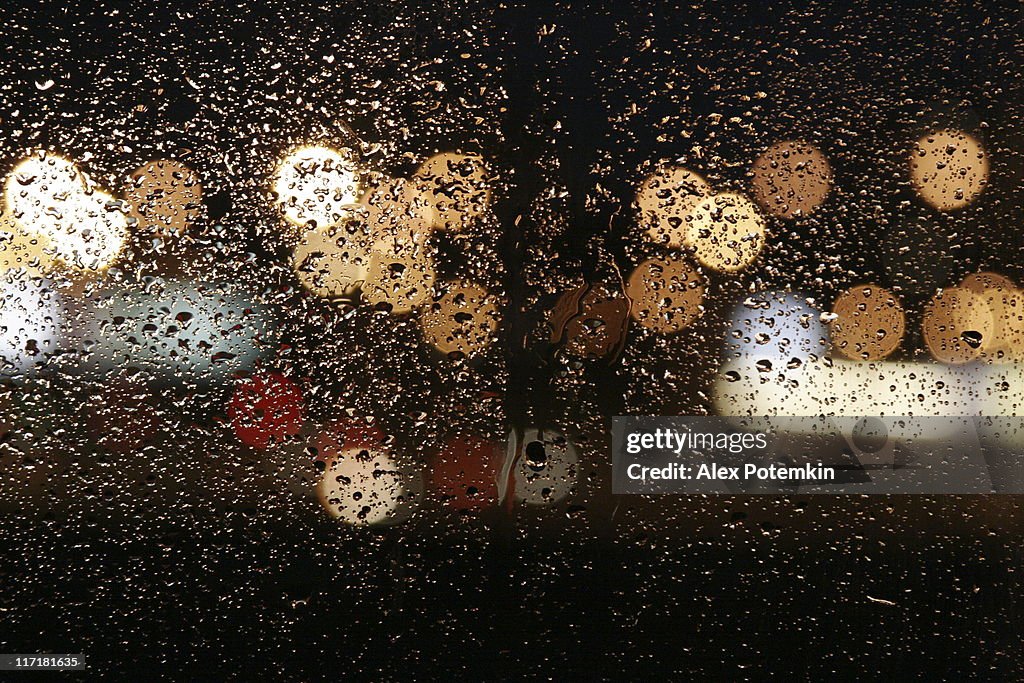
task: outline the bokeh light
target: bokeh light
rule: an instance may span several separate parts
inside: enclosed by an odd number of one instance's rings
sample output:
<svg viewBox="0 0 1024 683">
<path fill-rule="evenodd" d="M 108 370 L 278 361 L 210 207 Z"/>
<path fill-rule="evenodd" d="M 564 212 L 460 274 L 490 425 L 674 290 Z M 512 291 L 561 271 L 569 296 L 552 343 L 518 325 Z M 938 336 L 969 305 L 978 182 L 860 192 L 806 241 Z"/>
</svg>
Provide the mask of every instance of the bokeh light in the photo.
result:
<svg viewBox="0 0 1024 683">
<path fill-rule="evenodd" d="M 0 279 L 0 358 L 3 362 L 0 366 L 0 374 L 8 375 L 24 373 L 38 365 L 45 364 L 56 350 L 64 323 L 60 297 L 46 280 L 11 273 Z"/>
<path fill-rule="evenodd" d="M 279 372 L 257 374 L 240 381 L 237 385 L 228 408 L 228 415 L 235 433 L 242 442 L 257 448 L 266 448 L 272 444 L 284 442 L 288 437 L 297 435 L 302 428 L 304 408 L 302 392 L 296 383 Z"/>
<path fill-rule="evenodd" d="M 749 366 L 733 362 L 723 366 L 714 389 L 716 411 L 723 415 L 817 416 L 822 415 L 851 416 L 909 416 L 1018 415 L 1024 402 L 1024 394 L 1021 390 L 1022 375 L 1019 365 L 955 364 L 949 365 L 908 361 L 888 361 L 864 362 L 838 358 L 826 363 L 815 361 L 778 367 L 770 374 L 759 372 Z M 983 387 L 1007 387 L 999 391 L 985 391 Z"/>
<path fill-rule="evenodd" d="M 952 364 L 962 364 L 978 359 L 986 342 L 993 334 L 993 321 L 992 314 L 984 299 L 966 288 L 953 287 L 941 290 L 931 300 L 925 309 L 922 324 L 923 338 L 933 357 L 940 361 Z"/>
<path fill-rule="evenodd" d="M 637 191 L 636 202 L 640 212 L 640 219 L 648 234 L 656 243 L 675 248 L 681 248 L 686 240 L 686 232 L 685 221 L 690 212 L 703 200 L 713 195 L 713 191 L 705 180 L 695 172 L 681 166 L 666 166 L 657 170 L 642 181 Z"/>
<path fill-rule="evenodd" d="M 43 235 L 48 243 L 45 249 L 52 250 L 54 258 L 72 269 L 95 271 L 108 267 L 121 253 L 127 240 L 127 219 L 120 205 L 111 195 L 88 186 L 83 176 L 73 163 L 61 157 L 46 153 L 38 153 L 18 163 L 6 179 L 4 197 L 12 216 L 26 234 Z"/>
<path fill-rule="evenodd" d="M 6 212 L 0 218 L 0 273 L 12 270 L 20 270 L 31 276 L 41 276 L 52 271 L 54 265 L 53 250 L 49 246 L 49 240 L 45 235 L 29 233 Z"/>
<path fill-rule="evenodd" d="M 735 308 L 732 315 L 733 326 L 726 345 L 726 355 L 714 386 L 715 408 L 722 415 L 812 416 L 817 415 L 855 416 L 954 415 L 972 414 L 977 404 L 975 387 L 987 381 L 979 377 L 977 366 L 948 366 L 931 363 L 849 360 L 828 357 L 829 347 L 825 316 L 803 296 L 795 293 L 763 292 L 750 297 Z M 858 293 L 852 300 L 877 301 L 876 297 Z"/>
<path fill-rule="evenodd" d="M 724 193 L 702 200 L 689 212 L 684 224 L 686 246 L 692 249 L 701 264 L 714 270 L 729 272 L 738 271 L 750 265 L 758 256 L 764 245 L 766 228 L 765 223 L 756 206 L 747 198 L 739 194 Z"/>
<path fill-rule="evenodd" d="M 432 295 L 436 276 L 432 256 L 427 247 L 410 237 L 378 239 L 372 246 L 363 294 L 366 301 L 375 306 L 387 306 L 392 313 L 405 313 L 427 302 Z"/>
<path fill-rule="evenodd" d="M 425 339 L 442 353 L 448 354 L 457 353 L 463 356 L 472 356 L 485 348 L 494 341 L 494 333 L 498 326 L 500 318 L 497 298 L 489 294 L 483 287 L 468 283 L 452 283 L 443 295 L 423 308 L 420 318 Z"/>
<path fill-rule="evenodd" d="M 367 210 L 369 229 L 374 238 L 380 240 L 397 237 L 402 238 L 408 237 L 418 242 L 424 241 L 439 221 L 439 215 L 433 204 L 433 194 L 416 182 L 398 179 L 386 182 L 369 192 L 362 201 Z"/>
<path fill-rule="evenodd" d="M 129 185 L 124 196 L 131 206 L 129 215 L 137 219 L 140 225 L 147 229 L 163 235 L 180 234 L 201 215 L 202 186 L 196 173 L 183 162 L 169 159 L 161 159 L 148 162 L 131 173 Z"/>
<path fill-rule="evenodd" d="M 251 367 L 265 346 L 271 346 L 276 333 L 271 316 L 265 308 L 255 304 L 249 296 L 232 286 L 194 285 L 173 279 L 162 279 L 151 282 L 146 288 L 110 289 L 99 293 L 82 312 L 82 323 L 75 333 L 83 336 L 79 342 L 92 350 L 87 362 L 106 370 L 119 368 L 126 364 L 147 369 L 169 377 L 187 377 L 191 380 L 206 381 L 223 378 L 233 372 Z"/>
<path fill-rule="evenodd" d="M 299 149 L 287 156 L 278 167 L 273 188 L 286 219 L 295 225 L 332 226 L 351 216 L 359 195 L 358 170 L 353 156 L 347 149 L 344 153 L 325 147 L 312 146 Z"/>
<path fill-rule="evenodd" d="M 293 251 L 292 258 L 293 269 L 303 286 L 316 295 L 323 297 L 352 297 L 366 281 L 370 261 L 369 238 L 354 220 L 337 226 L 325 226 L 307 230 Z"/>
<path fill-rule="evenodd" d="M 834 316 L 830 329 L 833 349 L 849 359 L 871 361 L 882 359 L 888 356 L 899 347 L 905 332 L 905 312 L 898 299 L 891 291 L 873 284 L 866 284 L 852 287 L 841 294 L 835 301 L 832 311 Z"/>
<path fill-rule="evenodd" d="M 72 213 L 70 207 L 86 189 L 86 182 L 80 171 L 72 161 L 52 153 L 40 151 L 18 162 L 7 177 L 4 190 L 6 205 L 14 214 L 18 221 L 30 229 L 45 230 L 44 225 L 51 224 Z"/>
<path fill-rule="evenodd" d="M 1020 348 L 1021 332 L 1024 328 L 1021 323 L 1023 311 L 1024 297 L 1013 281 L 1006 277 L 993 272 L 978 272 L 966 276 L 961 282 L 959 286 L 972 292 L 981 298 L 987 306 L 992 316 L 993 325 L 991 335 L 982 341 L 982 358 L 995 361 L 1001 361 L 1015 358 Z"/>
<path fill-rule="evenodd" d="M 752 167 L 752 192 L 755 199 L 765 212 L 778 217 L 790 219 L 809 215 L 824 202 L 832 186 L 832 172 L 828 161 L 824 154 L 814 146 L 802 141 L 784 141 L 772 145 L 756 159 Z"/>
<path fill-rule="evenodd" d="M 643 326 L 662 334 L 673 334 L 687 327 L 702 315 L 705 290 L 705 282 L 696 266 L 681 258 L 660 257 L 647 260 L 637 266 L 629 277 L 626 286 L 626 293 L 631 300 L 630 312 L 633 318 Z"/>
<path fill-rule="evenodd" d="M 369 526 L 397 522 L 396 514 L 400 506 L 408 495 L 402 475 L 396 463 L 385 453 L 354 449 L 346 449 L 340 453 L 336 461 L 325 471 L 319 487 L 319 493 L 322 504 L 331 515 L 350 525 Z"/>
<path fill-rule="evenodd" d="M 769 372 L 779 364 L 794 360 L 822 358 L 829 351 L 828 334 L 819 309 L 810 303 L 807 297 L 795 292 L 765 291 L 750 296 L 734 307 L 730 318 L 732 325 L 724 348 L 726 360 L 752 364 L 757 363 L 757 371 Z"/>
<path fill-rule="evenodd" d="M 406 520 L 422 498 L 423 484 L 420 474 L 412 468 L 402 464 L 394 457 L 383 433 L 374 426 L 351 419 L 329 426 L 316 440 L 318 457 L 324 464 L 325 469 L 318 485 L 318 496 L 322 505 L 331 516 L 353 526 L 385 526 Z"/>
<path fill-rule="evenodd" d="M 910 158 L 910 167 L 912 184 L 919 195 L 926 203 L 941 211 L 948 211 L 965 207 L 980 195 L 988 183 L 989 159 L 980 142 L 965 132 L 941 130 L 924 136 L 917 141 Z"/>
<path fill-rule="evenodd" d="M 456 233 L 460 231 L 488 209 L 491 199 L 491 174 L 483 158 L 478 155 L 444 152 L 430 157 L 421 164 L 414 177 L 424 190 L 436 213 L 437 226 Z"/>
<path fill-rule="evenodd" d="M 498 498 L 497 478 L 501 457 L 501 446 L 479 436 L 471 435 L 448 438 L 444 447 L 432 462 L 431 475 L 433 488 L 449 506 L 462 511 L 473 511 L 486 508 L 494 504 Z"/>
<path fill-rule="evenodd" d="M 998 360 L 1011 362 L 1020 365 L 1024 365 L 1024 293 L 1018 288 L 1001 296 L 1000 320 L 997 326 L 999 336 L 998 340 L 999 344 L 992 351 L 986 351 L 986 357 L 991 357 Z"/>
<path fill-rule="evenodd" d="M 657 3 L 436 3 L 297 2 L 120 7 L 120 3 L 6 3 L 0 84 L 0 511 L 6 513 L 0 587 L 2 638 L 10 653 L 65 649 L 86 654 L 88 670 L 145 679 L 352 679 L 521 678 L 865 679 L 917 667 L 920 678 L 1018 680 L 1024 501 L 1024 433 L 1024 236 L 1024 60 L 1019 9 L 987 3 Z M 709 482 L 695 495 L 623 495 L 622 430 L 648 431 L 715 414 L 850 417 L 859 439 L 800 438 L 802 426 L 776 419 L 763 465 L 836 464 L 835 481 Z M 969 291 L 992 316 L 991 333 L 948 301 L 925 306 L 944 287 Z M 889 475 L 959 493 L 992 484 L 998 495 L 887 495 Z M 875 416 L 921 425 L 920 443 L 880 445 Z M 954 440 L 922 415 L 1014 417 L 971 420 Z M 882 495 L 835 495 L 849 483 L 870 479 Z M 717 421 L 725 431 L 762 431 L 751 417 Z M 706 454 L 706 462 L 736 466 L 756 453 Z M 962 353 L 935 360 L 927 338 Z"/>
<path fill-rule="evenodd" d="M 69 224 L 61 235 L 50 236 L 59 258 L 72 267 L 87 270 L 100 270 L 111 265 L 123 251 L 127 240 L 127 220 L 120 203 L 107 193 L 98 190 L 82 197 L 76 213 L 74 226 Z"/>
</svg>

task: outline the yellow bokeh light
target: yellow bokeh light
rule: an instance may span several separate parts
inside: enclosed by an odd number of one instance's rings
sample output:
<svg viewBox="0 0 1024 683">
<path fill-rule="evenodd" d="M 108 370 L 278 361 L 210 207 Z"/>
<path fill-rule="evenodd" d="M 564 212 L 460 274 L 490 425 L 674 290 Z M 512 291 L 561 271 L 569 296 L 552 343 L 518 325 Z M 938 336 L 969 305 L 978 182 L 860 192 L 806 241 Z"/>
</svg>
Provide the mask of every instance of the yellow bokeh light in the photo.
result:
<svg viewBox="0 0 1024 683">
<path fill-rule="evenodd" d="M 948 211 L 965 207 L 978 197 L 987 185 L 989 169 L 988 157 L 980 143 L 974 138 L 965 132 L 944 130 L 922 137 L 916 144 L 910 156 L 911 180 L 916 191 L 928 204 L 941 211 Z"/>
<path fill-rule="evenodd" d="M 292 260 L 293 268 L 300 281 L 308 290 L 321 297 L 350 297 L 360 288 L 367 277 L 371 252 L 368 247 L 368 237 L 357 229 L 348 230 L 349 223 L 337 226 L 318 227 L 305 233 L 294 250 Z"/>
<path fill-rule="evenodd" d="M 367 278 L 363 288 L 363 298 L 372 305 L 388 305 L 393 313 L 405 313 L 425 303 L 432 295 L 436 277 L 432 259 L 425 246 L 410 238 L 402 239 L 390 238 L 376 241 L 371 249 Z"/>
<path fill-rule="evenodd" d="M 887 357 L 898 348 L 905 334 L 905 311 L 896 296 L 887 289 L 869 284 L 852 287 L 838 297 L 833 307 L 834 318 L 830 329 L 833 347 L 838 353 L 852 360 L 874 361 Z"/>
<path fill-rule="evenodd" d="M 10 216 L 6 214 L 0 216 L 0 273 L 22 268 L 29 276 L 41 276 L 50 272 L 54 265 L 53 250 L 49 246 L 49 240 L 43 234 L 31 234 L 26 231 Z"/>
<path fill-rule="evenodd" d="M 486 289 L 474 284 L 456 283 L 437 300 L 424 308 L 421 319 L 425 339 L 444 354 L 458 353 L 465 356 L 471 356 L 485 348 L 494 341 L 494 332 L 498 326 L 500 316 L 497 299 L 489 294 Z"/>
<path fill-rule="evenodd" d="M 692 209 L 684 221 L 685 246 L 693 250 L 701 264 L 714 270 L 729 272 L 738 271 L 750 265 L 758 256 L 764 245 L 766 228 L 765 223 L 756 206 L 747 198 L 739 194 L 723 193 L 703 200 Z"/>
<path fill-rule="evenodd" d="M 661 334 L 670 334 L 678 332 L 691 324 L 703 314 L 703 302 L 705 290 L 704 280 L 695 266 L 685 260 L 661 257 L 647 260 L 636 267 L 627 282 L 625 292 L 632 302 L 630 311 L 633 318 L 642 325 Z"/>
<path fill-rule="evenodd" d="M 954 287 L 945 289 L 936 294 L 925 309 L 922 326 L 924 340 L 933 357 L 946 363 L 959 364 L 970 362 L 980 357 L 985 341 L 993 334 L 993 317 L 984 299 L 965 288 Z"/>
<path fill-rule="evenodd" d="M 125 198 L 131 204 L 130 215 L 138 220 L 140 224 L 164 234 L 182 233 L 201 213 L 202 187 L 195 172 L 181 161 L 163 159 L 150 161 L 134 171 L 130 177 L 130 183 Z"/>
<path fill-rule="evenodd" d="M 960 287 L 970 290 L 983 299 L 992 314 L 993 324 L 992 335 L 983 341 L 982 357 L 994 360 L 1005 360 L 1011 356 L 1011 347 L 1015 346 L 1021 311 L 1022 294 L 1013 281 L 1004 276 L 989 272 L 979 272 L 968 275 L 962 280 Z"/>
<path fill-rule="evenodd" d="M 1004 359 L 1019 365 L 1024 364 L 1024 292 L 1018 289 L 1009 294 L 1004 300 L 1001 330 L 1001 345 L 991 355 L 996 358 Z"/>
<path fill-rule="evenodd" d="M 754 163 L 752 169 L 752 192 L 755 199 L 767 213 L 782 218 L 791 219 L 808 215 L 824 202 L 831 188 L 832 176 L 830 165 L 824 154 L 813 146 L 801 141 L 785 141 L 771 145 Z"/>
<path fill-rule="evenodd" d="M 359 194 L 358 171 L 354 158 L 350 152 L 343 153 L 326 147 L 304 147 L 288 155 L 278 167 L 273 188 L 286 219 L 296 225 L 306 225 L 312 223 L 316 227 L 334 226 L 349 217 L 354 209 Z"/>
<path fill-rule="evenodd" d="M 436 227 L 456 232 L 460 231 L 488 208 L 491 198 L 491 175 L 483 158 L 477 155 L 446 152 L 434 155 L 421 164 L 414 177 L 422 186 L 436 212 Z"/>
<path fill-rule="evenodd" d="M 371 233 L 377 239 L 400 238 L 410 237 L 417 242 L 424 242 L 439 219 L 432 194 L 417 182 L 398 179 L 388 181 L 367 194 L 362 201 L 366 208 L 367 220 Z"/>
<path fill-rule="evenodd" d="M 747 362 L 732 362 L 721 366 L 713 391 L 716 410 L 722 415 L 817 416 L 826 415 L 840 417 L 887 416 L 900 418 L 908 415 L 927 416 L 1004 415 L 1019 414 L 1019 407 L 1024 401 L 1023 383 L 1017 366 L 956 365 L 952 366 L 926 362 L 893 361 L 861 362 L 837 358 L 825 364 L 820 362 L 804 362 L 797 366 L 780 369 L 778 378 L 770 379 Z M 1008 391 L 978 391 L 979 387 L 994 386 L 1008 382 Z"/>
<path fill-rule="evenodd" d="M 641 221 L 649 236 L 657 243 L 676 248 L 682 247 L 685 241 L 685 218 L 701 201 L 713 195 L 713 191 L 703 178 L 687 168 L 676 166 L 669 166 L 660 169 L 649 176 L 643 181 L 637 191 L 636 202 L 641 214 Z"/>
</svg>

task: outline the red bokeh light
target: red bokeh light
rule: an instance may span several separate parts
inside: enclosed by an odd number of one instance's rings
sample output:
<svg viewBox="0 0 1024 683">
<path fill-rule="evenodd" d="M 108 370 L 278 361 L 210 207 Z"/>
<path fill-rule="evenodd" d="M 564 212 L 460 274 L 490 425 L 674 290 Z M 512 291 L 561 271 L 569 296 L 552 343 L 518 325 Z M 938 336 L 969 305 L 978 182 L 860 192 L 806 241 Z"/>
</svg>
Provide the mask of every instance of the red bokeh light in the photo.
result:
<svg viewBox="0 0 1024 683">
<path fill-rule="evenodd" d="M 272 441 L 281 442 L 288 436 L 298 434 L 302 427 L 304 409 L 302 392 L 297 384 L 280 373 L 261 373 L 240 381 L 230 402 L 228 414 L 236 434 L 243 443 L 258 448 L 267 448 Z"/>
<path fill-rule="evenodd" d="M 481 437 L 475 436 L 460 436 L 449 439 L 445 449 L 435 459 L 432 470 L 432 484 L 449 505 L 459 510 L 479 510 L 493 505 L 497 500 L 498 494 L 496 476 L 499 461 L 497 445 Z"/>
</svg>

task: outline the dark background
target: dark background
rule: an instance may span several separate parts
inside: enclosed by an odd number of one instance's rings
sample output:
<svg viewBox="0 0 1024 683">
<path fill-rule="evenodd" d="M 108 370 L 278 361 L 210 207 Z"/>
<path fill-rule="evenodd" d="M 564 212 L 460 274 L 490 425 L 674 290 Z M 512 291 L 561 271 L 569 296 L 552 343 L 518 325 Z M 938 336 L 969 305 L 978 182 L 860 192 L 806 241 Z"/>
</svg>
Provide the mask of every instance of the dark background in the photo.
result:
<svg viewBox="0 0 1024 683">
<path fill-rule="evenodd" d="M 46 146 L 87 162 L 93 175 L 111 187 L 147 158 L 183 157 L 203 178 L 206 215 L 187 240 L 162 256 L 135 244 L 130 271 L 245 284 L 276 310 L 289 351 L 265 362 L 294 369 L 315 392 L 311 419 L 327 419 L 343 408 L 378 416 L 401 443 L 429 457 L 452 430 L 466 428 L 502 440 L 510 425 L 555 425 L 580 442 L 584 454 L 576 497 L 555 508 L 457 516 L 434 502 L 406 524 L 381 531 L 341 528 L 309 500 L 294 500 L 259 455 L 234 442 L 223 416 L 230 387 L 184 378 L 149 381 L 151 403 L 164 420 L 142 452 L 105 451 L 81 409 L 97 386 L 115 385 L 125 377 L 66 372 L 57 364 L 34 379 L 8 378 L 0 559 L 0 651 L 84 652 L 90 669 L 81 678 L 178 680 L 454 677 L 578 679 L 652 676 L 757 679 L 769 672 L 806 679 L 898 677 L 1020 679 L 1020 502 L 1012 497 L 614 498 L 609 493 L 607 418 L 613 414 L 705 413 L 730 308 L 751 289 L 796 288 L 827 302 L 853 283 L 873 280 L 900 293 L 917 330 L 916 310 L 939 288 L 983 267 L 1021 280 L 1022 170 L 1020 11 L 1017 3 L 650 4 L 608 3 L 293 3 L 239 8 L 213 3 L 8 6 L 0 30 L 0 163 L 5 170 L 29 150 Z M 310 138 L 382 146 L 367 159 L 385 173 L 404 174 L 437 148 L 477 151 L 492 161 L 498 176 L 493 213 L 479 236 L 443 247 L 452 276 L 472 272 L 476 243 L 490 245 L 484 272 L 508 300 L 502 343 L 476 366 L 453 371 L 417 349 L 410 330 L 367 312 L 348 317 L 297 290 L 265 186 L 284 149 Z M 768 144 L 798 136 L 822 148 L 835 170 L 835 188 L 823 210 L 800 222 L 770 224 L 773 237 L 756 267 L 734 278 L 712 277 L 706 317 L 679 339 L 633 334 L 619 362 L 565 366 L 525 343 L 552 295 L 585 281 L 607 281 L 614 265 L 627 271 L 640 255 L 628 202 L 651 162 L 674 159 L 699 171 L 720 189 L 745 190 L 750 163 Z M 971 131 L 992 154 L 992 184 L 978 203 L 958 213 L 938 214 L 916 201 L 905 171 L 906 149 L 936 125 Z M 900 354 L 923 359 L 923 343 L 911 333 Z"/>
</svg>

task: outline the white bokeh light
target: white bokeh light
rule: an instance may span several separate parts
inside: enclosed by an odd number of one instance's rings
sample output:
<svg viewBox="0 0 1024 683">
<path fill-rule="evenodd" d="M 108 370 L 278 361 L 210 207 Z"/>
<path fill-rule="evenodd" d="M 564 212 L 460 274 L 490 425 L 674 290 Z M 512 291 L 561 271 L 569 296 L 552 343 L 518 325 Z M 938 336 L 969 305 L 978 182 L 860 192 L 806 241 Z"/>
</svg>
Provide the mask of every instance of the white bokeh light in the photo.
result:
<svg viewBox="0 0 1024 683">
<path fill-rule="evenodd" d="M 279 164 L 273 188 L 286 219 L 296 225 L 314 224 L 317 228 L 335 225 L 352 214 L 358 198 L 359 188 L 356 165 L 351 157 L 326 147 L 304 147 L 293 152 Z"/>
<path fill-rule="evenodd" d="M 62 324 L 61 306 L 59 296 L 44 280 L 26 277 L 16 278 L 8 277 L 0 280 L 0 357 L 3 361 L 0 370 L 4 374 L 23 373 L 46 361 L 47 356 L 55 350 Z"/>
<path fill-rule="evenodd" d="M 88 187 L 84 177 L 73 163 L 56 155 L 45 154 L 28 157 L 15 166 L 5 182 L 4 198 L 13 218 L 26 233 L 44 237 L 54 258 L 75 269 L 96 271 L 109 266 L 122 251 L 127 240 L 127 218 L 111 195 Z"/>
<path fill-rule="evenodd" d="M 162 374 L 180 374 L 194 380 L 220 380 L 240 369 L 250 367 L 275 334 L 268 312 L 250 301 L 243 293 L 221 287 L 193 285 L 175 280 L 167 280 L 143 290 L 114 290 L 101 294 L 83 314 L 85 322 L 82 333 L 93 351 L 90 361 L 106 371 L 127 364 L 146 368 Z"/>
</svg>

